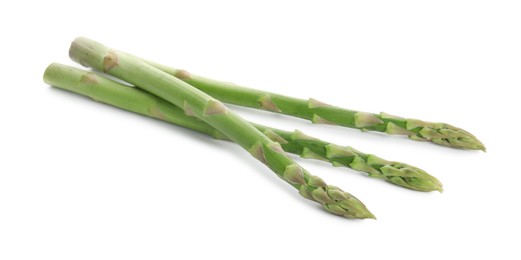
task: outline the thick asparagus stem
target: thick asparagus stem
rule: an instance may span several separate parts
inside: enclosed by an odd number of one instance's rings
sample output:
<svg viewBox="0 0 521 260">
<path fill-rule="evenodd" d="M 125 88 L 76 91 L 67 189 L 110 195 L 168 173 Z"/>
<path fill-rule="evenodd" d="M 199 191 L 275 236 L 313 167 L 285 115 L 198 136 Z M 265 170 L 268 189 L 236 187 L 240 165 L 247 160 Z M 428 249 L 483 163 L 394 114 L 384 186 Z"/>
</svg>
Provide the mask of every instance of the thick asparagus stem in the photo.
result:
<svg viewBox="0 0 521 260">
<path fill-rule="evenodd" d="M 231 111 L 219 101 L 184 82 L 132 56 L 107 47 L 95 41 L 85 38 L 77 38 L 71 45 L 69 52 L 70 57 L 81 64 L 110 74 L 126 81 L 164 99 L 173 104 L 182 107 L 185 113 L 196 117 L 204 121 L 225 135 L 248 151 L 257 159 L 266 165 L 281 178 L 297 189 L 302 196 L 321 204 L 326 211 L 349 218 L 374 218 L 365 205 L 352 195 L 336 187 L 328 185 L 321 179 L 310 174 L 299 165 L 286 155 L 278 143 L 271 140 L 246 121 Z"/>
<path fill-rule="evenodd" d="M 121 84 L 96 73 L 85 71 L 68 66 L 54 63 L 49 66 L 44 75 L 45 82 L 56 87 L 68 90 L 91 98 L 97 101 L 111 105 L 140 114 L 156 118 L 212 136 L 218 139 L 230 140 L 227 137 L 203 121 L 194 117 L 186 115 L 182 109 L 160 98 L 142 90 Z M 251 123 L 258 129 L 271 139 L 280 143 L 284 151 L 299 155 L 304 158 L 318 159 L 329 162 L 336 166 L 343 166 L 367 173 L 372 177 L 384 179 L 391 183 L 415 190 L 424 191 L 442 190 L 441 184 L 437 179 L 418 168 L 406 164 L 384 160 L 374 155 L 365 154 L 349 147 L 345 147 L 326 142 L 306 135 L 299 131 L 290 132 Z"/>
<path fill-rule="evenodd" d="M 445 123 L 435 123 L 414 119 L 404 118 L 384 113 L 374 114 L 346 109 L 334 106 L 312 99 L 306 100 L 239 86 L 231 83 L 214 80 L 191 74 L 186 71 L 172 68 L 152 61 L 146 62 L 184 81 L 223 102 L 243 106 L 265 110 L 310 120 L 314 123 L 320 123 L 338 125 L 368 131 L 376 131 L 394 135 L 404 135 L 414 140 L 429 141 L 445 146 L 473 150 L 485 150 L 485 146 L 473 135 L 464 130 Z"/>
</svg>

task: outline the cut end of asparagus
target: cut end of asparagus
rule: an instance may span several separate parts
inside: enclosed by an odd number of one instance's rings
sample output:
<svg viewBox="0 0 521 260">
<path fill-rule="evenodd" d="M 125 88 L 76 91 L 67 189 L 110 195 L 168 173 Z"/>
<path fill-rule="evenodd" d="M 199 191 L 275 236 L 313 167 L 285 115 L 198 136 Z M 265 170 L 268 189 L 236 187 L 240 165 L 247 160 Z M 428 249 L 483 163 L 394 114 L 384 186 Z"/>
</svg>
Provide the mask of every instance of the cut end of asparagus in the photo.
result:
<svg viewBox="0 0 521 260">
<path fill-rule="evenodd" d="M 44 73 L 43 78 L 44 82 L 50 85 L 53 85 L 54 83 L 52 79 L 55 77 L 59 77 L 55 75 L 61 75 L 61 71 L 59 70 L 60 66 L 60 64 L 56 63 L 51 63 L 46 69 Z"/>
<path fill-rule="evenodd" d="M 408 119 L 405 121 L 407 130 L 413 131 L 415 135 L 409 135 L 410 138 L 416 140 L 428 140 L 441 145 L 454 148 L 473 150 L 479 150 L 486 151 L 485 145 L 469 132 L 457 127 L 444 123 L 434 123 L 413 119 Z"/>
<path fill-rule="evenodd" d="M 109 48 L 87 38 L 81 37 L 77 37 L 71 44 L 69 51 L 69 55 L 72 60 L 79 63 L 83 66 L 88 67 L 102 68 L 105 73 L 119 64 L 119 59 L 115 53 L 111 52 Z M 101 53 L 105 56 L 101 57 L 100 55 L 90 55 L 93 51 L 99 53 Z"/>
</svg>

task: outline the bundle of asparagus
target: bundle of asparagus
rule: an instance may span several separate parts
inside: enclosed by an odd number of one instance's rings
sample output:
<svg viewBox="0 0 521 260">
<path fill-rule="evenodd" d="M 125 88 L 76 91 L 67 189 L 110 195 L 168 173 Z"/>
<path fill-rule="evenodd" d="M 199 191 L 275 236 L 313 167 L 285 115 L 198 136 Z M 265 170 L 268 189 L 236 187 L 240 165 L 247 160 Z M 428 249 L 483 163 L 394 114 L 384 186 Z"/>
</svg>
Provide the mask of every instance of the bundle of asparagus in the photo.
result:
<svg viewBox="0 0 521 260">
<path fill-rule="evenodd" d="M 349 147 L 326 142 L 307 135 L 297 130 L 290 132 L 248 122 L 229 110 L 221 101 L 244 106 L 262 109 L 308 119 L 315 123 L 330 123 L 367 130 L 382 131 L 391 134 L 402 134 L 417 140 L 428 140 L 449 147 L 484 150 L 484 146 L 471 134 L 461 129 L 442 123 L 433 123 L 387 115 L 383 112 L 379 115 L 349 110 L 331 106 L 313 99 L 304 100 L 237 86 L 192 75 L 183 70 L 177 70 L 118 51 L 86 38 L 78 38 L 72 43 L 69 53 L 70 57 L 82 65 L 112 75 L 133 85 L 128 86 L 109 79 L 100 73 L 90 72 L 55 63 L 49 65 L 44 74 L 44 81 L 50 85 L 84 95 L 98 101 L 140 114 L 156 118 L 209 135 L 215 138 L 235 142 L 268 167 L 279 177 L 297 189 L 302 196 L 321 204 L 328 212 L 349 218 L 374 218 L 373 214 L 356 197 L 334 186 L 328 185 L 320 178 L 312 175 L 287 156 L 285 152 L 296 154 L 302 157 L 326 161 L 336 166 L 343 166 L 366 173 L 371 177 L 383 179 L 393 184 L 419 191 L 442 191 L 442 185 L 437 179 L 419 168 L 406 164 L 383 159 L 371 154 L 366 154 Z"/>
</svg>

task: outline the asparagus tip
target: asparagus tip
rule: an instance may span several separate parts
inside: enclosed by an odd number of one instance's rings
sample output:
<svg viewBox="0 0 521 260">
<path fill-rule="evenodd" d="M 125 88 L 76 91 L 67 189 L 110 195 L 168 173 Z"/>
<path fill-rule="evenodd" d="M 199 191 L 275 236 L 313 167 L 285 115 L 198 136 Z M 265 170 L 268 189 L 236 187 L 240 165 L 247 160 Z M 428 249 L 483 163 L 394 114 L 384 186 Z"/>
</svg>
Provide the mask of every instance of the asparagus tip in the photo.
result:
<svg viewBox="0 0 521 260">
<path fill-rule="evenodd" d="M 414 131 L 414 134 L 408 136 L 412 139 L 419 140 L 429 140 L 440 145 L 455 148 L 470 150 L 480 150 L 484 151 L 486 149 L 483 143 L 473 135 L 467 131 L 449 124 L 443 123 L 435 123 L 427 122 L 415 119 L 406 119 L 406 129 Z"/>
<path fill-rule="evenodd" d="M 366 219 L 370 219 L 377 220 L 377 219 L 372 213 L 368 211 L 368 213 L 366 217 L 364 218 Z"/>
<path fill-rule="evenodd" d="M 443 191 L 443 186 L 440 181 L 433 176 L 421 169 L 404 163 L 387 161 L 380 159 L 375 156 L 371 155 L 370 160 L 371 158 L 370 164 L 382 165 L 384 166 L 379 167 L 379 170 L 385 179 L 390 182 L 400 186 L 414 190 L 427 192 L 432 191 Z M 374 177 L 378 177 L 378 175 L 374 175 Z"/>
</svg>

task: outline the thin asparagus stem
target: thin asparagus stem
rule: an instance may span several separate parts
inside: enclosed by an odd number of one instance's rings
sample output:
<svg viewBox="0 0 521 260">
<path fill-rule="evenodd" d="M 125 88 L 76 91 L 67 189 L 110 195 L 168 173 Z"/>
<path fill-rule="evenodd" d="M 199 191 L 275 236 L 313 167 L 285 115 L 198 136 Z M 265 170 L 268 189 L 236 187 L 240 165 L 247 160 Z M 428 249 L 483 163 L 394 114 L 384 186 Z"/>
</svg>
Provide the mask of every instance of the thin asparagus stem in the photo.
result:
<svg viewBox="0 0 521 260">
<path fill-rule="evenodd" d="M 186 115 L 182 109 L 158 97 L 140 89 L 129 87 L 109 79 L 102 75 L 55 63 L 50 65 L 44 75 L 45 82 L 56 87 L 64 89 L 89 97 L 94 100 L 147 116 L 156 118 L 224 140 L 229 140 L 226 136 L 201 120 L 194 117 Z M 368 173 L 372 177 L 384 179 L 391 183 L 414 190 L 425 191 L 442 190 L 441 183 L 435 178 L 419 168 L 402 163 L 385 160 L 373 155 L 362 153 L 352 148 L 329 143 L 307 135 L 297 130 L 290 132 L 257 124 L 251 123 L 272 140 L 280 143 L 284 151 L 299 155 L 303 158 L 317 159 L 329 162 L 336 166 L 342 166 Z"/>
<path fill-rule="evenodd" d="M 464 130 L 445 123 L 435 123 L 391 115 L 384 112 L 377 114 L 352 110 L 334 106 L 312 99 L 306 100 L 264 91 L 240 86 L 232 83 L 215 80 L 192 74 L 184 70 L 176 69 L 151 61 L 146 62 L 178 78 L 223 102 L 241 106 L 265 110 L 310 120 L 314 123 L 338 125 L 362 130 L 383 132 L 392 135 L 404 135 L 413 140 L 430 141 L 440 145 L 456 148 L 485 151 L 485 147 L 475 136 Z"/>
</svg>

